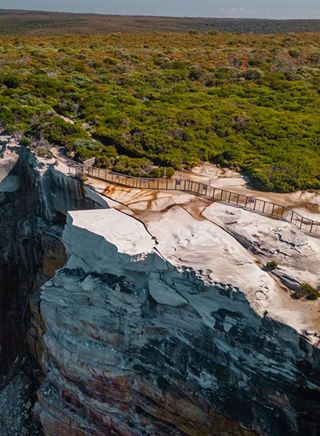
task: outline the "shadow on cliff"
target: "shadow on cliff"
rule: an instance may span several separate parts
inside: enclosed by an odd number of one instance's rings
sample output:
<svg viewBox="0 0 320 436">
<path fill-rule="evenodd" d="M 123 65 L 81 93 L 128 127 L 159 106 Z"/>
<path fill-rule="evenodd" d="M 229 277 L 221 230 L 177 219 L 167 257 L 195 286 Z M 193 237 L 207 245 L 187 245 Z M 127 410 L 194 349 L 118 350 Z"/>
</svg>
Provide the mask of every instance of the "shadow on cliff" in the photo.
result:
<svg viewBox="0 0 320 436">
<path fill-rule="evenodd" d="M 229 286 L 216 284 L 206 286 L 197 273 L 177 268 L 159 256 L 155 251 L 143 256 L 131 256 L 118 252 L 117 247 L 100 236 L 79 227 L 67 242 L 72 259 L 43 290 L 41 310 L 48 327 L 45 336 L 49 369 L 44 386 L 46 391 L 51 387 L 57 393 L 58 403 L 52 398 L 48 399 L 40 392 L 39 412 L 45 429 L 58 428 L 60 421 L 75 428 L 95 429 L 94 434 L 100 435 L 107 431 L 120 435 L 140 434 L 147 427 L 156 434 L 191 435 L 247 434 L 239 428 L 223 433 L 231 422 L 236 422 L 260 435 L 318 435 L 320 431 L 320 350 L 292 328 L 271 318 L 266 314 L 262 317 L 255 312 L 242 292 Z M 178 293 L 181 299 L 169 297 L 172 304 L 158 304 L 164 293 Z M 82 255 L 86 270 L 76 264 Z M 223 417 L 228 417 L 228 422 L 223 421 Z"/>
<path fill-rule="evenodd" d="M 9 147 L 20 156 L 17 161 L 0 183 L 0 229 L 1 233 L 0 244 L 0 376 L 6 374 L 18 354 L 27 352 L 27 347 L 31 346 L 34 357 L 38 360 L 41 347 L 41 338 L 37 337 L 42 328 L 40 315 L 36 315 L 41 285 L 55 274 L 56 270 L 64 265 L 66 260 L 65 250 L 61 241 L 61 237 L 66 220 L 67 210 L 101 208 L 103 204 L 95 193 L 90 194 L 89 188 L 85 188 L 79 179 L 68 177 L 54 169 L 53 165 L 47 166 L 43 163 L 39 163 L 29 149 L 21 147 Z M 32 319 L 35 315 L 39 316 L 37 322 L 33 326 Z"/>
</svg>

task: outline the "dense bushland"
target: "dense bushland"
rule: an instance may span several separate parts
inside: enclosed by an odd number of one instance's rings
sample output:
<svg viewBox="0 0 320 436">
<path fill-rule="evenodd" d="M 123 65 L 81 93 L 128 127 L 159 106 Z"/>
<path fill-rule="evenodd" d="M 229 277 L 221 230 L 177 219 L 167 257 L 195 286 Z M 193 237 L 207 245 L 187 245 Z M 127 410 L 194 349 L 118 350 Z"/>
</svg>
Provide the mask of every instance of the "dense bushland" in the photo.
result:
<svg viewBox="0 0 320 436">
<path fill-rule="evenodd" d="M 320 187 L 320 34 L 243 35 L 189 32 L 191 33 L 115 34 L 101 36 L 37 37 L 4 37 L 0 39 L 0 120 L 8 132 L 22 131 L 26 138 L 35 138 L 65 147 L 80 161 L 96 155 L 101 166 L 136 175 L 161 176 L 165 171 L 171 175 L 172 169 L 189 168 L 204 160 L 240 169 L 248 175 L 256 187 L 263 190 L 288 191 Z"/>
</svg>

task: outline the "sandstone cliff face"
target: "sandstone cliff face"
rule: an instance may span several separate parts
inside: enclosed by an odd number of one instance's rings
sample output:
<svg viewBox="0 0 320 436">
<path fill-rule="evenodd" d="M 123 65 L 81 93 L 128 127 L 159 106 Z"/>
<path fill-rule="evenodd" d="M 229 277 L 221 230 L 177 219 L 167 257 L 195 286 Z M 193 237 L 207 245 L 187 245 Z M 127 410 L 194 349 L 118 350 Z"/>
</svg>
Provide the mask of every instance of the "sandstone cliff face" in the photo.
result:
<svg viewBox="0 0 320 436">
<path fill-rule="evenodd" d="M 81 190 L 79 181 L 66 177 L 52 168 L 43 165 L 42 170 L 37 169 L 39 164 L 34 156 L 28 150 L 19 147 L 13 142 L 1 150 L 0 169 L 0 228 L 1 232 L 0 245 L 0 308 L 1 312 L 0 323 L 0 370 L 5 372 L 17 355 L 24 347 L 29 316 L 28 301 L 32 291 L 39 291 L 41 286 L 46 280 L 54 275 L 55 271 L 65 263 L 66 259 L 65 250 L 61 240 L 61 236 L 67 210 L 96 207 L 92 199 L 87 199 Z"/>
<path fill-rule="evenodd" d="M 40 365 L 43 352 L 42 337 L 44 330 L 44 324 L 39 311 L 39 296 L 41 285 L 54 275 L 57 269 L 66 263 L 66 252 L 61 240 L 67 210 L 78 208 L 93 208 L 98 206 L 92 199 L 87 198 L 81 187 L 81 183 L 75 179 L 69 179 L 49 165 L 39 162 L 29 150 L 18 146 L 14 141 L 0 135 L 0 322 L 0 435 L 29 434 L 27 429 L 36 428 L 29 421 L 35 389 L 36 377 L 31 376 L 33 372 L 21 357 L 29 352 Z M 6 411 L 2 410 L 4 404 L 8 404 Z M 14 419 L 21 410 L 20 419 Z M 28 399 L 28 392 L 34 392 Z M 39 434 L 30 430 L 32 435 Z"/>
<path fill-rule="evenodd" d="M 41 312 L 46 326 L 44 366 L 47 374 L 40 390 L 37 409 L 46 434 L 87 435 L 156 435 L 161 434 L 184 435 L 236 435 L 256 433 L 264 435 L 302 434 L 315 435 L 319 433 L 320 411 L 319 389 L 320 385 L 319 351 L 294 329 L 254 309 L 241 289 L 213 279 L 212 271 L 186 266 L 164 256 L 161 247 L 145 226 L 133 218 L 113 209 L 98 212 L 70 213 L 63 237 L 69 257 L 68 264 L 44 285 L 41 300 Z M 197 256 L 185 247 L 184 255 Z"/>
<path fill-rule="evenodd" d="M 45 281 L 45 277 L 42 277 L 38 267 L 41 263 L 42 256 L 40 227 L 42 226 L 37 219 L 39 207 L 38 185 L 37 180 L 30 167 L 33 159 L 27 162 L 25 152 L 20 156 L 16 153 L 11 152 L 7 159 L 1 160 L 2 178 L 0 185 L 1 191 L 0 228 L 1 228 L 0 249 L 1 254 L 0 261 L 0 305 L 1 309 L 0 326 L 1 333 L 0 338 L 1 343 L 0 364 L 1 372 L 6 372 L 18 353 L 22 349 L 26 333 L 27 315 L 27 302 L 32 288 L 40 288 L 40 283 Z M 8 161 L 13 163 L 12 167 L 4 163 Z"/>
<path fill-rule="evenodd" d="M 198 215 L 195 201 L 187 195 L 172 199 L 156 198 L 156 193 L 118 192 L 117 203 L 132 205 L 115 208 L 113 201 L 106 200 L 74 178 L 66 177 L 59 165 L 37 159 L 27 150 L 12 144 L 2 151 L 0 162 L 0 253 L 0 338 L 1 342 L 0 367 L 4 375 L 17 355 L 29 351 L 42 370 L 36 410 L 46 435 L 231 435 L 259 434 L 264 435 L 316 435 L 320 433 L 319 366 L 320 356 L 314 331 L 309 332 L 309 339 L 302 334 L 308 323 L 295 305 L 284 312 L 283 305 L 289 304 L 290 296 L 280 292 L 277 280 L 262 270 L 260 262 L 272 255 L 282 264 L 277 273 L 283 282 L 298 283 L 306 275 L 312 283 L 316 280 L 319 245 L 287 229 L 271 227 L 263 233 L 257 217 L 257 228 L 248 227 L 246 213 L 202 204 L 204 213 Z M 0 391 L 0 406 L 14 401 L 14 391 L 29 392 L 35 384 L 18 371 Z M 4 415 L 9 427 L 0 420 L 2 434 L 37 434 L 28 431 L 35 423 L 17 421 L 14 433 L 10 428 L 19 410 L 31 413 L 28 399 Z M 147 205 L 147 212 L 140 206 L 139 195 Z M 244 247 L 261 257 L 250 256 Z M 154 218 L 150 221 L 144 219 L 146 213 Z M 198 220 L 191 218 L 195 212 Z"/>
</svg>

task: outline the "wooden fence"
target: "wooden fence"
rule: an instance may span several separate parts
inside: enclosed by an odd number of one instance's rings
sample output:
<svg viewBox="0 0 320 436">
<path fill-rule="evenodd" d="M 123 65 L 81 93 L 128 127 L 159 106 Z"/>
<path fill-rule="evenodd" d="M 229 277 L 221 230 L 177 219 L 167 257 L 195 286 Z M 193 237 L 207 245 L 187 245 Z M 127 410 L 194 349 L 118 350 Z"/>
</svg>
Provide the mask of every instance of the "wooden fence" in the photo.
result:
<svg viewBox="0 0 320 436">
<path fill-rule="evenodd" d="M 316 237 L 320 237 L 320 222 L 309 219 L 290 209 L 284 206 L 263 200 L 218 188 L 212 187 L 206 184 L 188 180 L 169 179 L 157 178 L 144 178 L 134 177 L 109 171 L 104 169 L 80 164 L 61 156 L 67 160 L 70 168 L 74 173 L 83 173 L 91 177 L 103 180 L 111 183 L 139 189 L 166 190 L 174 190 L 186 192 L 212 200 L 243 208 L 250 211 L 269 217 L 286 221 L 305 232 Z"/>
<path fill-rule="evenodd" d="M 96 162 L 96 158 L 94 156 L 93 158 L 87 159 L 87 160 L 83 162 L 83 165 L 87 167 L 92 167 L 94 166 Z"/>
</svg>

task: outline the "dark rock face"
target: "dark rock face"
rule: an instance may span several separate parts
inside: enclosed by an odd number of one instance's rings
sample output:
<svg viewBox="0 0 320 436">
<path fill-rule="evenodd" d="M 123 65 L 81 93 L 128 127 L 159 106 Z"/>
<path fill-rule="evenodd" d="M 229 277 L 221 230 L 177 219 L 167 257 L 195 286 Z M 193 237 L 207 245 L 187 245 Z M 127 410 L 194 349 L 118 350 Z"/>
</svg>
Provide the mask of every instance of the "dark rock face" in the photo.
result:
<svg viewBox="0 0 320 436">
<path fill-rule="evenodd" d="M 27 333 L 31 324 L 30 334 L 28 340 L 34 352 L 38 346 L 40 317 L 36 330 L 34 325 L 36 321 L 31 319 L 31 314 L 29 302 L 32 293 L 31 307 L 34 319 L 36 308 L 35 302 L 40 291 L 41 285 L 54 275 L 57 269 L 63 266 L 66 260 L 65 250 L 61 240 L 67 210 L 93 208 L 97 207 L 94 201 L 86 197 L 79 180 L 67 178 L 50 167 L 41 176 L 36 167 L 37 163 L 35 158 L 28 150 L 18 149 L 19 158 L 15 166 L 7 176 L 19 179 L 19 188 L 13 192 L 0 192 L 0 199 L 0 304 L 0 373 L 5 374 L 18 353 L 26 351 Z"/>
<path fill-rule="evenodd" d="M 34 436 L 43 434 L 39 420 L 34 417 L 33 409 L 37 390 L 42 378 L 41 371 L 43 348 L 42 336 L 44 332 L 44 325 L 40 315 L 39 304 L 40 287 L 66 262 L 65 248 L 60 240 L 66 217 L 66 211 L 70 208 L 92 208 L 99 207 L 96 203 L 86 196 L 81 187 L 80 181 L 75 179 L 67 179 L 50 167 L 44 167 L 41 174 L 37 167 L 38 163 L 33 155 L 26 149 L 13 147 L 13 151 L 8 152 L 7 159 L 2 157 L 7 153 L 2 150 L 0 161 L 0 338 L 0 435 Z"/>
<path fill-rule="evenodd" d="M 25 357 L 17 359 L 11 368 L 0 388 L 0 436 L 43 436 L 43 430 L 39 421 L 35 416 L 33 412 L 33 405 L 35 401 L 36 394 L 39 383 L 38 377 L 39 371 L 31 360 Z"/>
<path fill-rule="evenodd" d="M 28 320 L 28 299 L 33 289 L 39 289 L 40 285 L 45 282 L 46 278 L 42 271 L 42 260 L 45 250 L 41 243 L 41 231 L 45 226 L 45 221 L 39 222 L 38 219 L 41 215 L 41 208 L 38 195 L 39 181 L 27 162 L 24 155 L 19 160 L 11 173 L 20 178 L 20 189 L 15 192 L 8 192 L 2 193 L 0 214 L 1 237 L 0 242 L 0 305 L 1 309 L 0 326 L 1 333 L 0 338 L 1 343 L 0 366 L 2 373 L 6 372 L 19 352 L 25 349 L 25 342 Z"/>
</svg>

